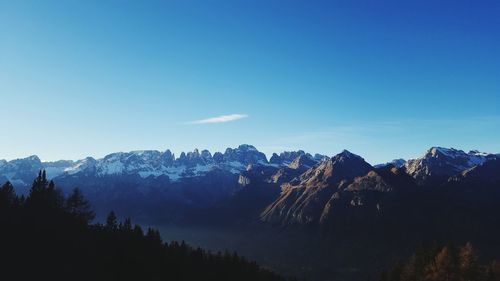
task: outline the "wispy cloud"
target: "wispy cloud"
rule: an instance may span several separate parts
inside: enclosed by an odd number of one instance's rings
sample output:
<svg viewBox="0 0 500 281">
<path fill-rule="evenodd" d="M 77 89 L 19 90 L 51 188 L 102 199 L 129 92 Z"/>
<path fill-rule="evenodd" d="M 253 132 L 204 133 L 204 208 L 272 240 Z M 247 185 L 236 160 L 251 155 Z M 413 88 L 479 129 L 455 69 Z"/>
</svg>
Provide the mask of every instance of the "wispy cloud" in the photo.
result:
<svg viewBox="0 0 500 281">
<path fill-rule="evenodd" d="M 192 124 L 204 124 L 221 123 L 234 121 L 242 119 L 249 117 L 247 114 L 231 114 L 229 115 L 224 115 L 198 120 L 196 120 L 188 123 Z"/>
</svg>

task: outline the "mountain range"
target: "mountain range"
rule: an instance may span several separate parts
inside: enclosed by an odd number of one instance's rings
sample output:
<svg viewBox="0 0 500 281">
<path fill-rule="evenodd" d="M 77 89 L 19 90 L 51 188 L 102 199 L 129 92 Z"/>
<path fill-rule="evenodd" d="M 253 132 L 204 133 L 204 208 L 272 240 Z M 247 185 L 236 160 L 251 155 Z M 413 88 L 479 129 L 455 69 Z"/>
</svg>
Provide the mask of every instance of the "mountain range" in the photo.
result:
<svg viewBox="0 0 500 281">
<path fill-rule="evenodd" d="M 462 244 L 470 240 L 486 258 L 498 258 L 500 227 L 500 155 L 475 151 L 467 152 L 453 148 L 431 147 L 419 157 L 407 160 L 397 159 L 388 163 L 372 165 L 362 157 L 346 150 L 331 156 L 311 154 L 301 150 L 275 153 L 268 159 L 252 145 L 241 145 L 235 148 L 229 148 L 223 153 L 196 150 L 176 156 L 170 151 L 139 151 L 112 153 L 100 159 L 88 158 L 76 161 L 43 162 L 36 156 L 9 161 L 0 160 L 0 181 L 11 181 L 19 193 L 28 193 L 33 178 L 43 169 L 55 183 L 56 188 L 67 194 L 77 186 L 91 202 L 99 221 L 103 221 L 107 213 L 112 210 L 124 217 L 129 217 L 144 225 L 157 225 L 163 227 L 166 238 L 184 239 L 208 248 L 223 249 L 230 247 L 280 269 L 281 273 L 299 275 L 313 273 L 313 280 L 349 280 L 365 279 L 363 272 L 375 272 L 414 252 L 417 248 L 439 242 Z"/>
<path fill-rule="evenodd" d="M 18 159 L 10 161 L 0 160 L 0 174 L 13 183 L 21 186 L 31 184 L 30 179 L 35 171 L 42 169 L 46 170 L 48 178 L 54 178 L 65 176 L 83 174 L 92 174 L 98 177 L 113 175 L 137 175 L 142 178 L 166 176 L 171 181 L 177 181 L 182 178 L 200 176 L 211 170 L 219 169 L 236 174 L 244 170 L 248 164 L 260 164 L 265 165 L 269 164 L 265 155 L 249 145 L 241 145 L 235 149 L 228 148 L 224 153 L 216 152 L 213 156 L 207 149 L 200 152 L 197 148 L 192 152 L 182 152 L 177 159 L 169 149 L 164 152 L 154 150 L 134 151 L 126 153 L 120 152 L 110 154 L 101 159 L 95 159 L 91 157 L 76 161 L 66 160 L 51 162 L 42 162 L 38 156 L 32 156 L 22 159 Z"/>
<path fill-rule="evenodd" d="M 273 154 L 269 160 L 253 146 L 244 144 L 234 148 L 229 148 L 223 153 L 217 152 L 212 155 L 208 150 L 184 152 L 177 157 L 169 150 L 163 152 L 151 150 L 113 153 L 99 159 L 89 157 L 78 161 L 64 160 L 43 163 L 37 155 L 10 161 L 0 160 L 0 181 L 9 181 L 22 193 L 27 192 L 33 177 L 43 168 L 64 192 L 77 186 L 91 199 L 98 210 L 119 209 L 129 215 L 148 217 L 154 216 L 165 220 L 184 219 L 191 211 L 231 206 L 231 201 L 237 202 L 246 201 L 240 196 L 259 197 L 244 204 L 252 206 L 253 214 L 246 214 L 261 221 L 280 225 L 301 224 L 322 224 L 331 220 L 340 209 L 369 206 L 379 211 L 384 207 L 382 202 L 388 194 L 395 194 L 399 191 L 478 183 L 499 184 L 499 155 L 474 151 L 466 152 L 452 148 L 432 147 L 419 158 L 407 160 L 398 159 L 391 162 L 372 166 L 361 157 L 346 150 L 334 156 L 313 155 L 301 150 Z M 234 204 L 233 209 L 241 208 L 242 204 Z"/>
</svg>

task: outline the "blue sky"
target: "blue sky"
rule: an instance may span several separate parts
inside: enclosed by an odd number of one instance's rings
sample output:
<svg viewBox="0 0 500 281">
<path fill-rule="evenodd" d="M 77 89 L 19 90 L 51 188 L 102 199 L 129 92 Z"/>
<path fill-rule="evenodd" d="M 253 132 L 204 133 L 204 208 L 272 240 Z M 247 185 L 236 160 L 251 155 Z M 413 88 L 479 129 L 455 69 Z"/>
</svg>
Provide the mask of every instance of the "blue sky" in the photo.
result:
<svg viewBox="0 0 500 281">
<path fill-rule="evenodd" d="M 410 1 L 268 1 L 192 1 L 0 1 L 0 100 L 2 111 L 0 122 L 0 158 L 11 159 L 36 154 L 45 160 L 81 158 L 87 156 L 101 157 L 110 152 L 149 149 L 185 151 L 197 148 L 218 151 L 244 143 L 252 144 L 267 154 L 276 151 L 303 149 L 313 153 L 335 154 L 346 148 L 373 163 L 421 155 L 430 145 L 500 152 L 500 1 Z"/>
</svg>

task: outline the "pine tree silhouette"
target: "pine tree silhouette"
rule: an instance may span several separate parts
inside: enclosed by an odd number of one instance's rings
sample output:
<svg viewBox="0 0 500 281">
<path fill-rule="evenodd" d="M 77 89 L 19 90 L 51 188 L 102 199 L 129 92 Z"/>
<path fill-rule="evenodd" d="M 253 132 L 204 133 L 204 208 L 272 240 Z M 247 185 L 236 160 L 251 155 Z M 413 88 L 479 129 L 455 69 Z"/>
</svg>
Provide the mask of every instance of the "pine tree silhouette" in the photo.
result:
<svg viewBox="0 0 500 281">
<path fill-rule="evenodd" d="M 106 221 L 106 227 L 110 229 L 117 229 L 117 218 L 114 212 L 112 210 L 108 215 Z"/>
<path fill-rule="evenodd" d="M 95 214 L 92 210 L 91 206 L 88 200 L 85 199 L 79 188 L 75 188 L 67 199 L 66 202 L 66 207 L 70 214 L 72 214 L 74 217 L 87 223 L 95 218 Z"/>
<path fill-rule="evenodd" d="M 15 203 L 16 197 L 13 185 L 8 181 L 0 188 L 0 208 L 2 207 L 6 207 L 10 206 Z"/>
</svg>

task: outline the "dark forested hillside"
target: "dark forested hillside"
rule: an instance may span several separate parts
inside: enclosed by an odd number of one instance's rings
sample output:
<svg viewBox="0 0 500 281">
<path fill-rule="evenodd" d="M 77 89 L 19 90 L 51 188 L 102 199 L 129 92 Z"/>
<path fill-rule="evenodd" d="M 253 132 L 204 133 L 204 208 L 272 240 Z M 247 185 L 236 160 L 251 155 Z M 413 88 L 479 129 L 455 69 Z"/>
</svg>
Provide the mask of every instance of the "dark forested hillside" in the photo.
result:
<svg viewBox="0 0 500 281">
<path fill-rule="evenodd" d="M 143 231 L 140 226 L 132 224 L 129 219 L 119 223 L 114 213 L 110 213 L 105 224 L 89 224 L 94 215 L 89 204 L 77 189 L 66 199 L 52 183 L 47 181 L 45 172 L 40 172 L 33 184 L 27 197 L 16 197 L 13 186 L 8 182 L 0 188 L 0 260 L 0 280 L 65 280 L 228 280 L 283 280 L 285 279 L 248 261 L 234 253 L 210 253 L 198 248 L 193 248 L 183 243 L 174 242 L 166 243 L 162 242 L 158 231 L 153 229 Z"/>
</svg>

